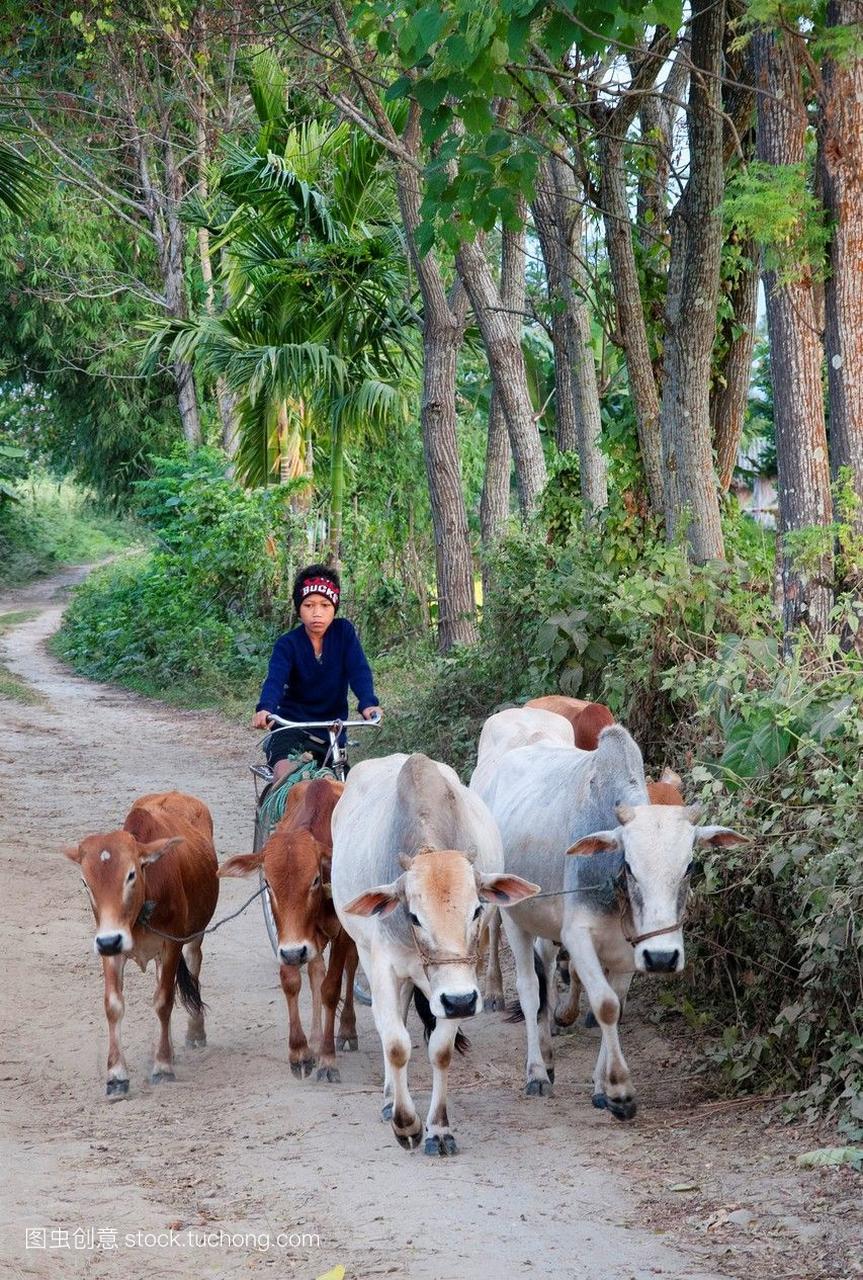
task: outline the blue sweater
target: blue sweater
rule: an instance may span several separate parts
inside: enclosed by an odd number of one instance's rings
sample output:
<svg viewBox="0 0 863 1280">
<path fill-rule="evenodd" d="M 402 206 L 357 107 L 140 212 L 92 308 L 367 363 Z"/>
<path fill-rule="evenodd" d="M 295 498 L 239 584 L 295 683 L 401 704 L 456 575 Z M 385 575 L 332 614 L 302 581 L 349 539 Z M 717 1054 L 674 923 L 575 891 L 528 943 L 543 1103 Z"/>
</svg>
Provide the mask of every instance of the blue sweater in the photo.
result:
<svg viewBox="0 0 863 1280">
<path fill-rule="evenodd" d="M 348 620 L 336 617 L 324 634 L 321 661 L 316 660 L 313 647 L 302 625 L 279 637 L 274 647 L 267 674 L 256 710 L 271 710 L 285 719 L 301 721 L 348 719 L 348 684 L 357 697 L 359 710 L 378 705 L 371 670 L 353 625 Z"/>
</svg>

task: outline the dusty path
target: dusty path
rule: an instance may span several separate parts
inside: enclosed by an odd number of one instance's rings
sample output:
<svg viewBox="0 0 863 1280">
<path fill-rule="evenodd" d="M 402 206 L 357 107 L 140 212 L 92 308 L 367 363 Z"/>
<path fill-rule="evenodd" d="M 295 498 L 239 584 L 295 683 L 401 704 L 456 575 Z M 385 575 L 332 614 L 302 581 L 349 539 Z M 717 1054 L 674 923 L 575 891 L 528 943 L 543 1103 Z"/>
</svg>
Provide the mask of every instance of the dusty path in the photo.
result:
<svg viewBox="0 0 863 1280">
<path fill-rule="evenodd" d="M 153 976 L 128 968 L 124 1038 L 132 1077 L 129 1100 L 113 1105 L 103 1099 L 104 1030 L 99 966 L 90 946 L 91 916 L 74 870 L 57 850 L 89 831 L 119 825 L 135 794 L 174 787 L 200 795 L 214 812 L 219 856 L 250 849 L 252 788 L 245 764 L 254 757 L 254 737 L 210 714 L 185 713 L 71 676 L 45 650 L 44 641 L 57 626 L 72 573 L 0 600 L 0 612 L 35 607 L 39 614 L 0 637 L 0 659 L 49 700 L 45 710 L 0 701 L 0 832 L 4 1026 L 2 1057 L 3 1276 L 172 1277 L 294 1276 L 311 1280 L 342 1264 L 349 1280 L 388 1275 L 411 1280 L 465 1280 L 478 1276 L 640 1280 L 656 1276 L 706 1280 L 732 1275 L 689 1236 L 665 1235 L 663 1194 L 673 1214 L 681 1201 L 668 1187 L 681 1176 L 669 1137 L 649 1127 L 664 1088 L 685 1088 L 664 1044 L 643 1027 L 629 1027 L 626 1043 L 637 1082 L 649 1086 L 646 1127 L 620 1125 L 589 1107 L 589 1078 L 596 1042 L 588 1032 L 560 1041 L 556 1097 L 545 1102 L 521 1097 L 522 1034 L 492 1014 L 476 1019 L 471 1057 L 452 1068 L 450 1113 L 462 1150 L 455 1161 L 436 1161 L 402 1152 L 378 1117 L 381 1071 L 370 1011 L 360 1010 L 360 1052 L 341 1056 L 341 1086 L 295 1081 L 287 1068 L 285 1006 L 257 904 L 206 943 L 201 986 L 210 1008 L 207 1049 L 186 1050 L 175 1013 L 178 1083 L 154 1088 L 147 1083 Z M 427 1097 L 429 1074 L 417 1027 L 411 1084 L 419 1102 Z M 219 915 L 248 896 L 247 882 L 223 883 Z M 684 1145 L 709 1183 L 692 1140 Z M 163 1245 L 137 1233 L 163 1233 Z M 654 1193 L 648 1226 L 645 1192 Z M 109 1247 L 94 1250 L 88 1231 Z"/>
</svg>

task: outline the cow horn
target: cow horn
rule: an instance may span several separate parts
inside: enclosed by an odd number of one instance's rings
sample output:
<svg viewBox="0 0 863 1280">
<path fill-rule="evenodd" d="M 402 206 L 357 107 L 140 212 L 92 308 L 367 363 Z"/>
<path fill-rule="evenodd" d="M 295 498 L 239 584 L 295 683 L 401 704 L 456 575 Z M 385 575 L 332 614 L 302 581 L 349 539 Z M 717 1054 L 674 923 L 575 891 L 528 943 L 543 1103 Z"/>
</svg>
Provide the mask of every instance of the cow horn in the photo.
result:
<svg viewBox="0 0 863 1280">
<path fill-rule="evenodd" d="M 634 807 L 628 804 L 620 804 L 615 807 L 615 813 L 618 820 L 621 825 L 625 825 L 633 820 L 635 816 L 635 811 Z"/>
<path fill-rule="evenodd" d="M 405 853 L 400 853 L 398 857 L 399 864 L 405 872 L 411 869 L 414 859 L 414 857 Z"/>
<path fill-rule="evenodd" d="M 702 815 L 702 804 L 696 803 L 685 807 L 684 812 L 684 816 L 694 825 L 697 823 Z"/>
</svg>

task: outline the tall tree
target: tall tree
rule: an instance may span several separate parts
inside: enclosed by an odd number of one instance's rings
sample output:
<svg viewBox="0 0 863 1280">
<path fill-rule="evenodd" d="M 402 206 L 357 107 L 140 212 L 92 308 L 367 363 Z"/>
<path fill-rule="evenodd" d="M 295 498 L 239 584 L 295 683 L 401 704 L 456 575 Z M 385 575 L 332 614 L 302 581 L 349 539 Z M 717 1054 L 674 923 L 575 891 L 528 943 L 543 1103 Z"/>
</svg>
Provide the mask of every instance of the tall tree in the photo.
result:
<svg viewBox="0 0 863 1280">
<path fill-rule="evenodd" d="M 694 0 L 692 8 L 690 84 L 688 118 L 690 176 L 674 212 L 668 289 L 661 426 L 665 480 L 665 517 L 668 536 L 674 536 L 682 511 L 688 512 L 688 537 L 692 556 L 697 562 L 725 557 L 713 460 L 709 397 L 722 247 L 721 201 L 723 188 L 721 89 L 720 77 L 725 26 L 725 0 Z"/>
<path fill-rule="evenodd" d="M 449 287 L 435 250 L 418 238 L 422 219 L 424 152 L 418 103 L 411 103 L 400 135 L 385 110 L 380 87 L 359 55 L 343 6 L 337 2 L 330 7 L 341 62 L 349 68 L 352 90 L 359 95 L 359 107 L 351 93 L 327 91 L 328 98 L 351 120 L 380 142 L 395 159 L 395 174 L 407 252 L 418 282 L 422 299 L 423 380 L 420 417 L 435 538 L 439 646 L 444 653 L 457 644 L 472 644 L 477 640 L 472 560 L 456 430 L 456 373 L 458 353 L 462 345 L 468 297 L 458 281 Z"/>
<path fill-rule="evenodd" d="M 592 346 L 584 271 L 581 265 L 584 205 L 570 164 L 564 156 L 554 154 L 541 160 L 532 208 L 533 218 L 543 257 L 551 315 L 551 328 L 554 351 L 556 430 L 558 450 L 579 453 L 581 493 L 589 513 L 603 509 L 608 501 L 606 462 L 600 446 L 601 430 L 600 400 Z"/>
<path fill-rule="evenodd" d="M 829 250 L 829 270 L 826 285 L 826 345 L 830 414 L 830 462 L 834 480 L 842 467 L 849 468 L 858 504 L 855 519 L 856 532 L 863 537 L 863 24 L 862 0 L 828 0 L 825 35 L 830 38 L 835 52 L 824 60 L 820 90 L 819 136 L 820 174 L 825 205 L 832 228 Z"/>
<path fill-rule="evenodd" d="M 772 267 L 764 271 L 777 449 L 782 577 L 786 647 L 788 652 L 801 625 L 807 627 L 817 641 L 826 635 L 831 605 L 832 555 L 823 538 L 805 557 L 799 543 L 800 534 L 827 526 L 831 519 L 830 481 L 821 374 L 822 350 L 816 318 L 811 265 L 805 260 L 782 276 Z M 757 89 L 757 156 L 764 165 L 773 166 L 778 177 L 783 169 L 802 184 L 805 180 L 806 103 L 804 99 L 797 36 L 786 30 L 782 34 L 761 28 L 753 34 L 752 48 Z"/>
</svg>

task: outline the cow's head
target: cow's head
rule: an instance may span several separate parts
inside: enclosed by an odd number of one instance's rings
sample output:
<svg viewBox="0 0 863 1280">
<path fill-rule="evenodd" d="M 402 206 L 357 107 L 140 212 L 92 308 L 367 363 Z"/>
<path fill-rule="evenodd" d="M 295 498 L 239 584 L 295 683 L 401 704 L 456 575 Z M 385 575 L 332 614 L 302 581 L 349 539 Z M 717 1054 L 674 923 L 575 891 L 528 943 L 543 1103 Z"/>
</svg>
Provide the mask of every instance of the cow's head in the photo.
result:
<svg viewBox="0 0 863 1280">
<path fill-rule="evenodd" d="M 330 876 L 330 852 L 314 838 L 310 831 L 304 829 L 287 832 L 276 831 L 259 853 L 233 857 L 219 867 L 219 877 L 238 877 L 250 875 L 261 867 L 267 883 L 270 903 L 279 941 L 278 954 L 283 964 L 302 965 L 319 956 L 330 940 L 322 928 L 331 897 Z"/>
<path fill-rule="evenodd" d="M 492 906 L 510 906 L 538 892 L 539 887 L 511 874 L 483 874 L 474 867 L 472 856 L 453 850 L 425 850 L 412 857 L 401 855 L 404 872 L 395 882 L 368 890 L 345 907 L 346 912 L 364 916 L 385 916 L 399 908 L 405 912 L 430 986 L 430 1009 L 437 1018 L 465 1018 L 483 1009 L 476 971 L 479 938 L 487 914 Z"/>
<path fill-rule="evenodd" d="M 612 830 L 601 831 L 580 839 L 567 850 L 568 854 L 587 856 L 597 853 L 621 853 L 623 858 L 622 877 L 632 921 L 629 937 L 634 949 L 634 962 L 637 970 L 652 972 L 680 972 L 684 966 L 683 919 L 693 866 L 695 845 L 728 846 L 745 842 L 746 837 L 726 827 L 696 825 L 700 812 L 699 806 L 647 805 L 621 805 L 615 810 L 620 826 Z"/>
<path fill-rule="evenodd" d="M 82 881 L 88 894 L 97 926 L 93 947 L 98 955 L 106 956 L 130 953 L 133 947 L 133 929 L 146 903 L 145 867 L 155 862 L 183 838 L 178 836 L 165 838 L 148 843 L 140 843 L 128 832 L 120 830 L 109 833 L 89 835 L 77 846 L 64 849 L 65 856 L 79 865 Z"/>
</svg>

